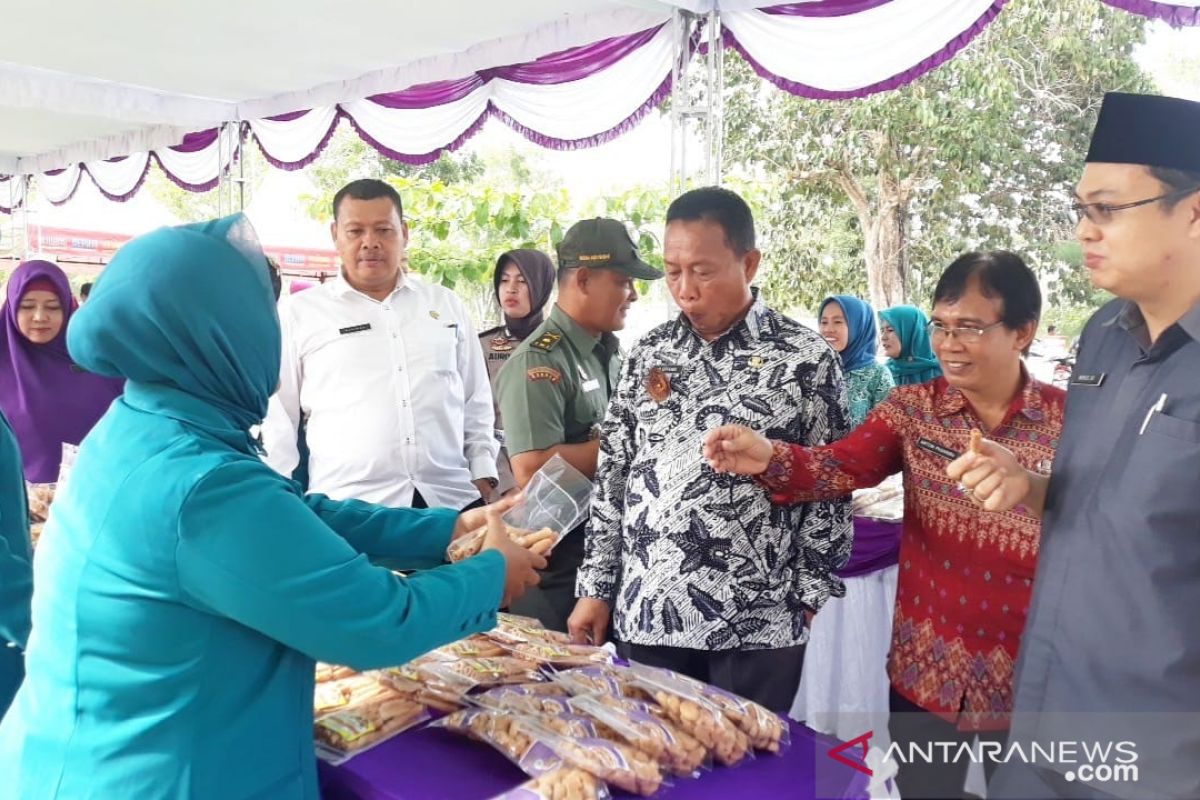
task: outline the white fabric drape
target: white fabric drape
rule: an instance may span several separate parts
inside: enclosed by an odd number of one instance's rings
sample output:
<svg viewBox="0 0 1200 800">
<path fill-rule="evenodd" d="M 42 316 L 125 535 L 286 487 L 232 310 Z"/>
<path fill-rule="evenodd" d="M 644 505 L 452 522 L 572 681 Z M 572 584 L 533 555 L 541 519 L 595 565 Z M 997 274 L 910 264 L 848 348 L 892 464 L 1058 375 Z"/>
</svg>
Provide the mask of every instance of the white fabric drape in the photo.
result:
<svg viewBox="0 0 1200 800">
<path fill-rule="evenodd" d="M 766 70 L 786 80 L 825 91 L 848 92 L 884 82 L 914 67 L 941 50 L 947 43 L 973 28 L 995 0 L 894 0 L 855 14 L 827 17 L 785 16 L 767 14 L 758 10 L 725 12 L 721 21 L 747 53 Z"/>
<path fill-rule="evenodd" d="M 337 106 L 326 106 L 312 109 L 297 119 L 286 121 L 265 119 L 252 121 L 249 127 L 266 154 L 275 161 L 289 164 L 300 163 L 316 151 L 337 121 Z"/>
<path fill-rule="evenodd" d="M 670 74 L 674 54 L 672 26 L 665 26 L 648 42 L 614 64 L 578 80 L 556 84 L 525 84 L 496 77 L 456 101 L 423 109 L 393 109 L 369 99 L 350 100 L 337 106 L 317 107 L 288 120 L 254 119 L 249 128 L 267 156 L 280 165 L 300 166 L 316 154 L 343 113 L 363 135 L 390 155 L 425 157 L 445 147 L 458 145 L 494 109 L 503 121 L 542 141 L 573 143 L 607 133 L 628 120 L 652 98 Z M 229 152 L 216 142 L 200 150 L 184 153 L 163 146 L 152 150 L 162 167 L 179 183 L 194 186 L 209 185 L 219 175 L 219 154 Z M 118 162 L 91 160 L 84 162 L 87 174 L 104 193 L 116 197 L 130 193 L 144 174 L 149 153 L 144 151 Z M 81 176 L 79 163 L 57 176 L 44 175 L 39 178 L 52 202 L 61 202 L 70 196 Z"/>
</svg>

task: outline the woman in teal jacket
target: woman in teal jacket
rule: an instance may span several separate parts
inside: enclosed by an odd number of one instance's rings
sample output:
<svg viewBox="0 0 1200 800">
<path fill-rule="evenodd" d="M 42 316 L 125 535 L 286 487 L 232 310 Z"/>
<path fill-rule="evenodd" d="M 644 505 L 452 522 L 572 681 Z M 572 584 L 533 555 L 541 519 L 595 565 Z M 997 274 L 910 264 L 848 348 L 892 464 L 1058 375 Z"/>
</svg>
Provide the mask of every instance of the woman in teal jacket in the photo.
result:
<svg viewBox="0 0 1200 800">
<path fill-rule="evenodd" d="M 22 463 L 18 443 L 5 417 L 0 412 L 0 720 L 4 715 L 24 675 L 22 650 L 25 646 L 30 626 L 30 599 L 32 587 L 32 572 L 27 503 Z"/>
<path fill-rule="evenodd" d="M 98 374 L 127 378 L 126 391 L 83 441 L 69 484 L 57 499 L 38 552 L 25 681 L 0 729 L 0 797 L 33 800 L 49 798 L 306 798 L 318 798 L 312 731 L 313 670 L 316 659 L 367 669 L 403 662 L 449 641 L 493 627 L 505 588 L 507 551 L 490 550 L 456 565 L 431 568 L 405 579 L 369 562 L 368 554 L 419 569 L 439 564 L 457 526 L 455 511 L 394 509 L 309 495 L 259 461 L 248 429 L 262 419 L 279 376 L 280 336 L 265 261 L 241 215 L 214 222 L 155 231 L 120 249 L 69 328 L 68 347 L 77 364 Z"/>
</svg>

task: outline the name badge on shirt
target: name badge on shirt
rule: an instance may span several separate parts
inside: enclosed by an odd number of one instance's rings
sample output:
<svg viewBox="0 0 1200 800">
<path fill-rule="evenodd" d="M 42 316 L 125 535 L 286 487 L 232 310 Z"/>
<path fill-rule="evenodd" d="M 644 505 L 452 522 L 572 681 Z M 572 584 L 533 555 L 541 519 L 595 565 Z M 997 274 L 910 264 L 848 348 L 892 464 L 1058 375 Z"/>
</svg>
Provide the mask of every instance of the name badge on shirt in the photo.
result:
<svg viewBox="0 0 1200 800">
<path fill-rule="evenodd" d="M 339 334 L 344 335 L 370 330 L 372 326 L 369 322 L 339 329 Z"/>
<path fill-rule="evenodd" d="M 920 438 L 917 443 L 919 448 L 927 451 L 946 459 L 950 461 L 957 459 L 961 454 L 932 440 L 925 438 Z"/>
<path fill-rule="evenodd" d="M 1095 374 L 1080 374 L 1074 377 L 1070 382 L 1070 386 L 1098 387 L 1102 385 L 1106 377 L 1106 373 L 1097 373 Z"/>
<path fill-rule="evenodd" d="M 598 390 L 600 386 L 598 379 L 593 378 L 582 383 L 582 392 L 588 392 Z"/>
</svg>

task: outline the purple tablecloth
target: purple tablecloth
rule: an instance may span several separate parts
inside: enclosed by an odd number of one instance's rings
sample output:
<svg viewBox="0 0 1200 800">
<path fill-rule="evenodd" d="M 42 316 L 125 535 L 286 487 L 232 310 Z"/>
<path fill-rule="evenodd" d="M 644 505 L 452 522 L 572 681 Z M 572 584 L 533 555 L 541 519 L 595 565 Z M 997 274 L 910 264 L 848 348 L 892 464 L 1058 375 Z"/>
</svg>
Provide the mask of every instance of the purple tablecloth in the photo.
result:
<svg viewBox="0 0 1200 800">
<path fill-rule="evenodd" d="M 854 526 L 854 538 L 850 560 L 842 569 L 837 571 L 837 576 L 843 578 L 856 577 L 880 570 L 898 563 L 902 522 L 898 521 L 892 522 L 877 520 L 864 517 L 855 517 L 853 522 Z"/>
<path fill-rule="evenodd" d="M 319 763 L 322 800 L 487 800 L 523 782 L 527 778 L 513 765 L 490 747 L 441 730 L 426 727 L 405 733 L 337 767 Z M 675 786 L 663 792 L 666 800 L 725 800 L 738 797 L 746 799 L 843 800 L 866 797 L 867 776 L 830 758 L 827 751 L 837 742 L 791 722 L 792 745 L 780 757 L 763 755 L 733 768 L 718 768 L 695 779 L 676 779 Z M 618 791 L 614 797 L 627 798 L 632 796 Z"/>
</svg>

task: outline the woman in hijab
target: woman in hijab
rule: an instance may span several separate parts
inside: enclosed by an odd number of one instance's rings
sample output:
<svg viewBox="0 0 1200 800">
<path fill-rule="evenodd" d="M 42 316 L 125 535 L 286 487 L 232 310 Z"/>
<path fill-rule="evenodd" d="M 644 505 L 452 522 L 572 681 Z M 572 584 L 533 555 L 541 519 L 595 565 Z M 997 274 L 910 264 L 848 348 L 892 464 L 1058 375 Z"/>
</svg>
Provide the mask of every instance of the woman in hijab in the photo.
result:
<svg viewBox="0 0 1200 800">
<path fill-rule="evenodd" d="M 495 296 L 503 314 L 504 324 L 482 332 L 479 336 L 494 395 L 497 375 L 517 346 L 544 321 L 544 308 L 548 304 L 555 280 L 555 266 L 548 255 L 536 249 L 517 249 L 505 252 L 498 258 L 493 278 Z M 502 421 L 498 404 L 494 399 L 496 435 L 502 446 L 497 460 L 498 478 L 497 492 L 508 492 L 516 487 L 504 442 Z"/>
<path fill-rule="evenodd" d="M 942 372 L 931 345 L 928 330 L 929 320 L 921 310 L 911 305 L 900 305 L 881 311 L 881 342 L 888 359 L 887 365 L 897 386 L 923 383 L 941 376 Z"/>
<path fill-rule="evenodd" d="M 79 444 L 121 392 L 123 381 L 88 373 L 75 364 L 66 349 L 67 328 L 77 308 L 65 272 L 50 262 L 37 260 L 21 263 L 9 279 L 0 332 L 0 408 L 8 420 L 20 445 L 26 480 L 32 483 L 47 483 L 57 481 L 64 443 Z"/>
<path fill-rule="evenodd" d="M 853 429 L 863 422 L 870 411 L 887 397 L 894 385 L 888 369 L 876 361 L 875 354 L 878 340 L 874 312 L 869 304 L 855 297 L 840 295 L 830 297 L 823 301 L 819 311 L 819 332 L 839 355 L 846 379 L 849 414 L 849 425 Z"/>
<path fill-rule="evenodd" d="M 0 719 L 2 719 L 23 677 L 23 654 L 30 628 L 30 598 L 32 590 L 32 562 L 24 481 L 19 446 L 7 421 L 0 412 Z"/>
<path fill-rule="evenodd" d="M 260 460 L 247 430 L 262 419 L 279 379 L 281 336 L 265 261 L 243 216 L 162 230 L 134 239 L 118 252 L 67 333 L 69 351 L 83 368 L 127 380 L 126 391 L 81 445 L 70 481 L 57 500 L 38 553 L 25 679 L 0 727 L 0 773 L 9 796 L 25 798 L 318 798 L 312 732 L 315 659 L 367 669 L 399 664 L 442 644 L 494 626 L 498 607 L 523 591 L 546 561 L 509 542 L 497 513 L 512 501 L 476 511 L 390 509 L 303 492 Z M 440 566 L 451 539 L 482 523 L 489 525 L 484 552 L 453 565 Z M 418 572 L 404 579 L 368 559 L 386 557 Z"/>
</svg>

